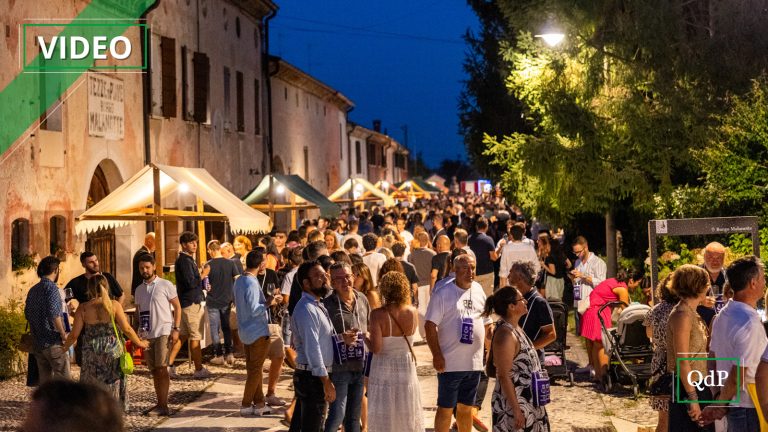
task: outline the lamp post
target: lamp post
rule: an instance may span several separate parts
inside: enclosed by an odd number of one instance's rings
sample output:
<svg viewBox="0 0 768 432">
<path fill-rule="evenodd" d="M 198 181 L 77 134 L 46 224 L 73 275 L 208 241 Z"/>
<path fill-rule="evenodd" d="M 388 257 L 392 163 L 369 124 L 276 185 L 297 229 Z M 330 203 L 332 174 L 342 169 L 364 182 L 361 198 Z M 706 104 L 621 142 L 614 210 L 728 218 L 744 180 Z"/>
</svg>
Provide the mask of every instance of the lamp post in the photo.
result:
<svg viewBox="0 0 768 432">
<path fill-rule="evenodd" d="M 554 47 L 561 43 L 564 40 L 565 36 L 563 33 L 555 31 L 547 31 L 547 32 L 540 34 L 535 35 L 535 37 L 540 38 L 550 47 Z"/>
</svg>

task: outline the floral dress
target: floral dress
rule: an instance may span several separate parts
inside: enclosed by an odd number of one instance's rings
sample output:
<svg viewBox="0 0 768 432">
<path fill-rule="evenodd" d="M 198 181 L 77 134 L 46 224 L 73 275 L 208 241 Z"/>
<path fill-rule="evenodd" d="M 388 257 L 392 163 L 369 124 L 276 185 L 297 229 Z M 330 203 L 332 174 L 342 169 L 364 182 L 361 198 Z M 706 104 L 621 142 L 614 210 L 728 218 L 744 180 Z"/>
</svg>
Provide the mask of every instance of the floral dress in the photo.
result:
<svg viewBox="0 0 768 432">
<path fill-rule="evenodd" d="M 667 370 L 667 324 L 674 304 L 663 301 L 654 306 L 648 314 L 644 317 L 643 326 L 652 328 L 654 351 L 651 362 L 653 378 L 660 376 Z M 648 400 L 652 408 L 657 411 L 668 411 L 669 397 L 652 397 Z"/>
<path fill-rule="evenodd" d="M 520 430 L 526 432 L 550 432 L 550 427 L 547 413 L 545 407 L 537 407 L 533 405 L 531 388 L 532 374 L 537 368 L 537 353 L 529 339 L 521 329 L 512 327 L 509 323 L 503 323 L 510 328 L 520 343 L 520 349 L 509 372 L 510 377 L 514 385 L 520 409 L 525 417 L 524 427 L 520 429 L 515 429 L 514 409 L 509 403 L 502 391 L 499 381 L 497 379 L 492 398 L 492 419 L 494 432 L 506 432 Z"/>
<path fill-rule="evenodd" d="M 115 398 L 120 401 L 123 408 L 127 408 L 127 397 L 125 377 L 120 368 L 119 357 L 122 353 L 123 348 L 116 337 L 112 322 L 104 323 L 84 324 L 82 340 L 82 361 L 80 377 L 80 381 L 91 383 L 103 386 L 112 393 Z"/>
</svg>

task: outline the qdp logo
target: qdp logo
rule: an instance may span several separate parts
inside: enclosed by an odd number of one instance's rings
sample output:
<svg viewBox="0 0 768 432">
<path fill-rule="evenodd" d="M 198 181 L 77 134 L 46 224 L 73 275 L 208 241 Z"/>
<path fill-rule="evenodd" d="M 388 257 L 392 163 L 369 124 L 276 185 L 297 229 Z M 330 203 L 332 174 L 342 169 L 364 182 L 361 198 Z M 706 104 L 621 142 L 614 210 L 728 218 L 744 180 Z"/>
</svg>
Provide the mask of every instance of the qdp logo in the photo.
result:
<svg viewBox="0 0 768 432">
<path fill-rule="evenodd" d="M 134 26 L 147 37 L 147 25 L 133 22 L 100 22 L 86 21 L 62 24 L 58 23 L 22 23 L 23 53 L 23 61 L 27 70 L 38 71 L 51 71 L 81 69 L 85 66 L 91 69 L 133 69 L 146 70 L 146 55 L 141 59 L 137 58 L 142 51 L 135 46 L 129 36 L 122 34 Z M 39 47 L 39 54 L 36 59 L 33 52 L 28 53 L 28 47 L 31 43 Z M 95 61 L 113 59 L 113 62 L 95 65 Z M 27 64 L 30 54 L 37 61 Z M 134 41 L 139 39 L 137 33 Z M 145 45 L 148 39 L 144 37 Z M 146 46 L 142 52 L 146 53 Z M 61 31 L 54 35 L 57 30 Z"/>
<path fill-rule="evenodd" d="M 690 404 L 695 403 L 729 404 L 740 402 L 740 392 L 737 392 L 736 400 L 690 400 L 680 382 L 684 380 L 698 391 L 702 391 L 707 388 L 723 387 L 730 374 L 730 367 L 726 370 L 709 370 L 706 374 L 696 370 L 692 370 L 685 376 L 680 373 L 680 364 L 682 360 L 693 361 L 704 361 L 716 365 L 718 360 L 735 364 L 736 370 L 739 370 L 741 362 L 739 358 L 718 358 L 694 357 L 692 358 L 677 358 L 676 365 L 676 374 L 680 379 L 675 381 L 675 387 L 674 398 L 676 403 Z M 736 373 L 736 388 L 740 388 L 740 376 Z"/>
</svg>

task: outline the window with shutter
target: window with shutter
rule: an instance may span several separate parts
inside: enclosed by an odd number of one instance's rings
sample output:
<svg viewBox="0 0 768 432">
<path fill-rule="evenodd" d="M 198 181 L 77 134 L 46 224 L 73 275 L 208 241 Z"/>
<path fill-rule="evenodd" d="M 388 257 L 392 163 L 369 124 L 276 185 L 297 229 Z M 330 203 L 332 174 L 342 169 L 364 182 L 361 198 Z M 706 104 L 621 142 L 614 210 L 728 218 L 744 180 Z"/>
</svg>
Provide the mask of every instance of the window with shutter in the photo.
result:
<svg viewBox="0 0 768 432">
<path fill-rule="evenodd" d="M 254 81 L 254 132 L 257 136 L 261 134 L 260 109 L 261 105 L 260 94 L 260 82 L 258 79 Z"/>
<path fill-rule="evenodd" d="M 188 64 L 189 58 L 187 46 L 181 46 L 181 78 L 182 82 L 181 89 L 181 102 L 182 116 L 183 120 L 192 120 L 192 111 L 190 108 L 189 87 L 190 89 L 189 80 L 189 69 Z"/>
<path fill-rule="evenodd" d="M 230 109 L 231 103 L 231 73 L 229 67 L 224 67 L 223 72 L 223 95 L 224 99 L 223 104 L 224 128 L 225 131 L 231 131 L 231 113 Z"/>
<path fill-rule="evenodd" d="M 210 65 L 209 58 L 204 54 L 196 51 L 193 56 L 194 80 L 194 121 L 201 123 L 209 123 L 209 112 L 208 108 L 209 94 Z"/>
<path fill-rule="evenodd" d="M 245 131 L 244 106 L 244 90 L 243 73 L 237 70 L 236 75 L 236 87 L 237 121 L 237 129 L 240 133 Z"/>
<path fill-rule="evenodd" d="M 162 37 L 161 42 L 161 60 L 162 64 L 161 68 L 162 78 L 162 115 L 167 118 L 176 117 L 177 106 L 176 87 L 176 64 L 175 39 L 172 38 Z"/>
</svg>

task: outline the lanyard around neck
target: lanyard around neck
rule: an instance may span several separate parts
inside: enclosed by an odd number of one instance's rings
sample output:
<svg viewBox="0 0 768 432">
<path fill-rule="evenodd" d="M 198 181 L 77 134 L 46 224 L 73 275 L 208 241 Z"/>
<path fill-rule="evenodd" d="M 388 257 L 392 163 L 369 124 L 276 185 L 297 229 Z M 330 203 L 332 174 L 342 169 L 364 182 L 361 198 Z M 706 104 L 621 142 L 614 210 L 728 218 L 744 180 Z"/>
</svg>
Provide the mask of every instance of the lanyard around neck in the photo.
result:
<svg viewBox="0 0 768 432">
<path fill-rule="evenodd" d="M 360 326 L 360 322 L 359 315 L 357 309 L 357 299 L 355 298 L 353 292 L 353 298 L 354 300 L 352 308 L 352 314 L 357 324 L 358 330 Z M 342 304 L 341 303 L 339 295 L 336 295 L 340 313 L 343 333 L 346 333 L 346 327 L 344 321 Z"/>
</svg>

